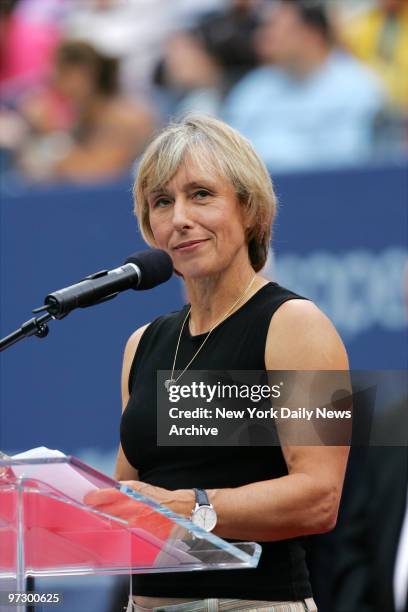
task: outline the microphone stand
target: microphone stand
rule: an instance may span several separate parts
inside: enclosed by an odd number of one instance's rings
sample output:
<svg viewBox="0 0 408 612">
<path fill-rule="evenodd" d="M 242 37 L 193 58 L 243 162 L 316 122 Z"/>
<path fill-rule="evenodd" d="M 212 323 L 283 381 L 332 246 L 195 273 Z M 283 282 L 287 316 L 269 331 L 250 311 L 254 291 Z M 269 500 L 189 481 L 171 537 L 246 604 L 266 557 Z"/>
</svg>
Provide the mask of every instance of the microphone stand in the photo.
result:
<svg viewBox="0 0 408 612">
<path fill-rule="evenodd" d="M 22 324 L 21 327 L 4 338 L 0 340 L 0 352 L 8 348 L 24 338 L 36 335 L 39 338 L 44 338 L 49 334 L 49 329 L 47 322 L 54 317 L 47 312 L 47 313 L 39 317 L 35 317 Z M 42 307 L 32 312 L 44 310 L 44 307 Z"/>
<path fill-rule="evenodd" d="M 52 314 L 48 311 L 53 309 L 53 304 L 44 304 L 44 305 L 31 311 L 34 313 L 38 313 L 46 310 L 47 313 L 39 317 L 35 317 L 23 323 L 21 327 L 4 338 L 0 340 L 0 353 L 24 338 L 35 336 L 39 338 L 45 338 L 49 332 L 49 328 L 47 324 L 51 319 L 56 320 L 60 320 L 69 314 L 69 312 L 62 315 L 56 313 Z M 90 303 L 85 306 L 81 306 L 81 308 L 85 308 L 99 304 L 112 299 L 118 295 L 118 292 L 112 294 L 99 299 Z"/>
</svg>

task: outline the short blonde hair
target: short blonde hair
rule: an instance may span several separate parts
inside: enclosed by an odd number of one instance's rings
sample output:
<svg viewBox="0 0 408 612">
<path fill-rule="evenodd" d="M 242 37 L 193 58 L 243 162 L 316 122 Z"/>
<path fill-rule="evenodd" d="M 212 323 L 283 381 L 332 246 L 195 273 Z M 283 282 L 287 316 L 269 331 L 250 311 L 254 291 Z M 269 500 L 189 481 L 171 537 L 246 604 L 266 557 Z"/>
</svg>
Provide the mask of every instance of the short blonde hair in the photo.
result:
<svg viewBox="0 0 408 612">
<path fill-rule="evenodd" d="M 141 160 L 134 186 L 135 212 L 142 236 L 149 245 L 156 246 L 150 224 L 147 194 L 163 187 L 171 180 L 185 160 L 187 156 L 208 172 L 209 168 L 228 180 L 233 186 L 244 213 L 249 257 L 253 269 L 257 272 L 262 269 L 265 264 L 268 254 L 273 222 L 276 212 L 277 202 L 270 176 L 265 166 L 249 142 L 235 130 L 225 123 L 212 117 L 200 114 L 190 114 L 179 121 L 168 126 L 150 144 Z"/>
</svg>

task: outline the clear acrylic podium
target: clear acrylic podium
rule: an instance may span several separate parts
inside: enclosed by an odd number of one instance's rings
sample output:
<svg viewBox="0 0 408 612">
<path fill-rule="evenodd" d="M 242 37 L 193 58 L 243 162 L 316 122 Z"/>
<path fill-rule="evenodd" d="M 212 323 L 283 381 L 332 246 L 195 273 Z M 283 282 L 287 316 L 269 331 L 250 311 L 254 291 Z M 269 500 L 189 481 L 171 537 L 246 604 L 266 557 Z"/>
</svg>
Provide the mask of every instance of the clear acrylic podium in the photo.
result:
<svg viewBox="0 0 408 612">
<path fill-rule="evenodd" d="M 0 592 L 4 583 L 18 591 L 24 591 L 27 577 L 98 574 L 118 574 L 248 568 L 257 566 L 261 551 L 258 543 L 230 543 L 197 527 L 192 523 L 139 493 L 112 480 L 73 457 L 63 457 L 0 460 Z M 94 489 L 115 489 L 114 495 L 123 497 L 123 503 L 129 503 L 131 497 L 132 515 L 127 521 L 100 511 L 84 503 L 84 496 Z"/>
</svg>

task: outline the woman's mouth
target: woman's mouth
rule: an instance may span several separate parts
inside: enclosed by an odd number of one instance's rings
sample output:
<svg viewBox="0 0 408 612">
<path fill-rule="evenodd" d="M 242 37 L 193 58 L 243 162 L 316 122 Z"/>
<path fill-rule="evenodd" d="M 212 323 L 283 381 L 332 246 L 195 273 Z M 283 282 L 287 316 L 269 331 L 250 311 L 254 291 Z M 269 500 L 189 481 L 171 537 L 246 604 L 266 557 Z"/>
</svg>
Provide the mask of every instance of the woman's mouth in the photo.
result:
<svg viewBox="0 0 408 612">
<path fill-rule="evenodd" d="M 180 252 L 187 252 L 192 251 L 198 247 L 200 245 L 207 241 L 207 239 L 202 239 L 204 240 L 196 240 L 186 241 L 176 246 L 175 249 L 176 250 Z"/>
</svg>

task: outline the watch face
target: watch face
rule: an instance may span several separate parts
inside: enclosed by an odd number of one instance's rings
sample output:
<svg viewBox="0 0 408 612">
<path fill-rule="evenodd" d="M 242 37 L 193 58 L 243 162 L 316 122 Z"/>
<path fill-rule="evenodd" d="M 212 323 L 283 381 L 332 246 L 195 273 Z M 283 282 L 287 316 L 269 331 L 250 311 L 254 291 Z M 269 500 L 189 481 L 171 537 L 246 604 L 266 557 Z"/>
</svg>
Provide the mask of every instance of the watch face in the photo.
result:
<svg viewBox="0 0 408 612">
<path fill-rule="evenodd" d="M 215 511 L 212 507 L 206 506 L 201 506 L 196 510 L 195 510 L 192 516 L 192 522 L 196 525 L 209 532 L 215 527 L 217 520 L 217 516 Z"/>
</svg>

